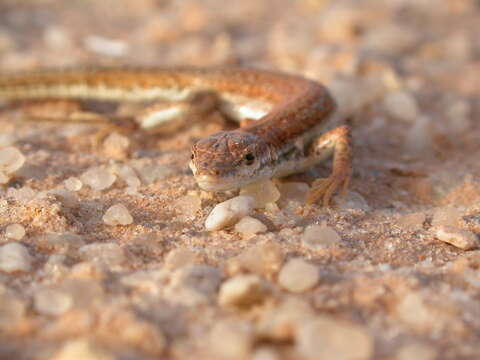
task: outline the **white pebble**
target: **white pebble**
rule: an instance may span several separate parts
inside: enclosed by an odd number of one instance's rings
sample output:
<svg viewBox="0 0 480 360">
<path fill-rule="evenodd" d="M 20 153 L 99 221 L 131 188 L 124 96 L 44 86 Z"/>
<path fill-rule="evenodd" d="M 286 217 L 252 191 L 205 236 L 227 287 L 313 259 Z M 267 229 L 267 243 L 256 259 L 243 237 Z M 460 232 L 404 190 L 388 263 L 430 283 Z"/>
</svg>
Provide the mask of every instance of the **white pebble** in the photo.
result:
<svg viewBox="0 0 480 360">
<path fill-rule="evenodd" d="M 72 191 L 78 191 L 82 188 L 83 184 L 81 180 L 75 177 L 70 177 L 64 181 L 64 184 L 67 190 Z"/>
<path fill-rule="evenodd" d="M 395 360 L 409 360 L 413 359 L 418 360 L 433 360 L 437 359 L 437 354 L 435 348 L 429 345 L 420 343 L 412 343 L 403 346 L 395 355 Z"/>
<path fill-rule="evenodd" d="M 61 347 L 59 351 L 54 354 L 51 358 L 51 360 L 70 360 L 74 359 L 83 360 L 114 360 L 117 358 L 115 356 L 93 345 L 91 340 L 84 338 L 85 339 L 80 338 L 80 339 L 69 340 Z"/>
<path fill-rule="evenodd" d="M 364 328 L 355 324 L 324 316 L 306 322 L 300 326 L 297 337 L 297 344 L 298 350 L 306 360 L 328 359 L 349 360 L 364 360 L 371 359 L 373 352 L 373 342 L 372 338 Z"/>
<path fill-rule="evenodd" d="M 269 213 L 274 214 L 278 212 L 280 210 L 277 204 L 275 203 L 268 203 L 266 204 L 265 205 L 265 211 Z"/>
<path fill-rule="evenodd" d="M 291 292 L 300 293 L 311 289 L 316 286 L 319 280 L 319 271 L 317 267 L 307 262 L 300 258 L 295 258 L 288 261 L 282 268 L 278 277 L 278 281 L 281 287 Z"/>
<path fill-rule="evenodd" d="M 251 274 L 244 275 L 238 275 L 224 282 L 221 287 L 219 293 L 219 304 L 223 306 L 247 307 L 249 306 L 262 301 L 266 294 L 266 288 L 262 280 L 259 276 Z"/>
<path fill-rule="evenodd" d="M 24 165 L 26 158 L 17 148 L 13 147 L 7 147 L 0 150 L 0 170 L 8 174 L 13 173 L 19 169 Z"/>
<path fill-rule="evenodd" d="M 204 358 L 208 359 L 217 359 L 234 360 L 249 359 L 253 346 L 253 330 L 251 325 L 245 321 L 239 320 L 221 320 L 214 323 L 211 331 L 208 337 L 208 348 L 211 355 Z"/>
<path fill-rule="evenodd" d="M 178 269 L 187 265 L 194 264 L 198 262 L 198 254 L 191 250 L 186 248 L 177 248 L 172 250 L 166 255 L 165 260 L 165 268 L 170 269 L 168 270 Z"/>
<path fill-rule="evenodd" d="M 128 210 L 123 204 L 115 204 L 108 209 L 102 218 L 105 224 L 110 225 L 128 225 L 133 223 L 133 219 Z"/>
<path fill-rule="evenodd" d="M 120 40 L 107 38 L 95 35 L 88 35 L 84 40 L 84 46 L 89 50 L 94 53 L 101 55 L 112 56 L 116 57 L 119 56 L 123 56 L 127 54 L 129 50 L 129 45 L 125 42 Z"/>
<path fill-rule="evenodd" d="M 0 271 L 10 272 L 14 272 L 19 271 L 26 272 L 30 271 L 31 267 L 31 258 L 26 247 L 21 244 L 15 242 L 6 244 L 0 247 Z"/>
<path fill-rule="evenodd" d="M 264 346 L 255 350 L 253 354 L 252 355 L 252 360 L 281 360 L 280 356 L 273 346 L 271 347 Z"/>
<path fill-rule="evenodd" d="M 250 196 L 241 195 L 228 200 L 222 203 L 216 205 L 207 218 L 205 222 L 205 226 L 208 231 L 216 231 L 235 224 L 239 219 L 251 213 L 253 210 L 255 202 L 254 198 Z"/>
<path fill-rule="evenodd" d="M 72 307 L 73 301 L 72 297 L 68 294 L 61 291 L 45 289 L 37 292 L 34 296 L 34 307 L 37 312 L 41 314 L 56 316 L 63 314 L 67 311 Z"/>
<path fill-rule="evenodd" d="M 358 210 L 369 211 L 370 207 L 366 200 L 359 193 L 352 191 L 348 191 L 344 196 L 340 194 L 336 196 L 335 200 L 336 199 L 338 204 L 338 208 L 343 210 L 352 209 Z"/>
<path fill-rule="evenodd" d="M 255 201 L 255 208 L 263 208 L 269 203 L 274 203 L 280 198 L 280 193 L 277 188 L 275 184 L 270 180 L 264 181 L 249 185 L 240 189 L 240 195 L 244 195 L 253 197 Z"/>
<path fill-rule="evenodd" d="M 465 250 L 469 250 L 478 247 L 478 237 L 472 232 L 454 227 L 450 226 L 440 226 L 435 230 L 435 234 L 436 238 L 442 241 L 450 244 L 458 248 Z"/>
<path fill-rule="evenodd" d="M 5 234 L 6 237 L 12 239 L 17 240 L 21 240 L 25 235 L 25 228 L 20 224 L 11 224 L 6 227 Z"/>
<path fill-rule="evenodd" d="M 141 182 L 133 168 L 127 165 L 123 165 L 116 169 L 116 173 L 123 179 L 130 188 L 136 188 L 140 186 Z"/>
<path fill-rule="evenodd" d="M 98 191 L 104 190 L 110 187 L 116 180 L 116 176 L 110 172 L 104 169 L 100 168 L 93 168 L 88 170 L 81 176 L 81 180 L 90 187 L 95 190 L 100 190 Z"/>
<path fill-rule="evenodd" d="M 128 149 L 130 145 L 130 140 L 126 137 L 117 133 L 118 132 L 113 132 L 104 140 L 103 145 L 105 151 L 110 157 L 120 158 L 125 156 Z"/>
<path fill-rule="evenodd" d="M 124 251 L 122 247 L 117 244 L 112 242 L 102 243 L 97 242 L 82 246 L 79 250 L 80 257 L 85 260 L 96 263 L 105 265 L 109 267 L 113 267 L 122 265 L 126 261 L 126 256 Z"/>
<path fill-rule="evenodd" d="M 7 191 L 7 196 L 13 198 L 20 203 L 25 204 L 29 202 L 35 198 L 37 194 L 37 192 L 31 188 L 27 186 L 25 186 L 19 189 L 11 188 L 10 187 Z"/>
<path fill-rule="evenodd" d="M 406 135 L 404 145 L 405 153 L 407 153 L 411 156 L 424 156 L 429 153 L 431 153 L 433 149 L 434 139 L 432 131 L 432 121 L 429 117 L 425 116 L 419 116 L 418 118 L 408 131 Z"/>
<path fill-rule="evenodd" d="M 163 164 L 157 165 L 137 165 L 133 164 L 133 165 L 139 173 L 143 181 L 147 184 L 151 184 L 158 180 L 161 180 L 171 175 L 175 172 L 174 168 L 168 165 L 161 165 Z"/>
<path fill-rule="evenodd" d="M 305 230 L 303 234 L 302 239 L 304 246 L 312 250 L 320 250 L 339 243 L 341 239 L 337 232 L 333 229 L 325 225 L 309 225 Z"/>
<path fill-rule="evenodd" d="M 259 220 L 255 218 L 248 216 L 246 216 L 241 219 L 234 227 L 235 231 L 236 231 L 244 236 L 249 236 L 254 235 L 258 233 L 263 233 L 267 231 L 267 227 Z"/>
<path fill-rule="evenodd" d="M 398 90 L 400 91 L 391 92 L 385 97 L 384 101 L 384 105 L 387 112 L 394 118 L 408 122 L 414 122 L 417 118 L 419 114 L 419 111 L 417 103 L 414 97 L 408 92 Z"/>
<path fill-rule="evenodd" d="M 284 199 L 288 201 L 294 201 L 302 203 L 305 203 L 309 189 L 310 189 L 308 184 L 300 182 L 291 182 L 287 183 L 281 183 L 278 185 L 281 195 L 282 200 Z"/>
</svg>

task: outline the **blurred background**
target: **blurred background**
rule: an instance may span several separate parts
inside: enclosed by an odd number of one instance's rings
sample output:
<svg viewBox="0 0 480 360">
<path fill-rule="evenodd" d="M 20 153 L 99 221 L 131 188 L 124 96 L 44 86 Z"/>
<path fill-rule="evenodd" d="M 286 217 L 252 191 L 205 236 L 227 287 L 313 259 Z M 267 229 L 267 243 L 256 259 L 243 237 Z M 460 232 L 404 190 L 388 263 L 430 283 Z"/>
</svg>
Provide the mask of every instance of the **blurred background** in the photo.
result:
<svg viewBox="0 0 480 360">
<path fill-rule="evenodd" d="M 91 65 L 132 66 L 193 66 L 246 65 L 298 74 L 323 82 L 331 89 L 344 116 L 351 119 L 355 149 L 354 172 L 347 205 L 336 213 L 312 207 L 299 214 L 299 206 L 270 216 L 273 230 L 263 236 L 292 256 L 302 255 L 320 267 L 320 286 L 304 294 L 288 294 L 269 279 L 277 297 L 265 306 L 265 313 L 233 314 L 219 307 L 214 299 L 203 312 L 189 304 L 171 305 L 190 296 L 148 298 L 146 306 L 129 286 L 133 283 L 142 290 L 162 284 L 157 278 L 122 280 L 120 272 L 112 286 L 113 276 L 82 268 L 74 275 L 102 289 L 110 301 L 99 307 L 98 318 L 107 319 L 104 331 L 111 347 L 123 355 L 91 359 L 158 359 L 161 353 L 172 358 L 210 359 L 215 352 L 220 359 L 288 360 L 293 359 L 388 359 L 393 360 L 480 359 L 479 250 L 469 251 L 437 241 L 430 231 L 436 225 L 471 226 L 470 240 L 480 234 L 480 126 L 479 117 L 480 51 L 480 2 L 476 0 L 237 0 L 0 0 L 0 73 Z M 167 141 L 165 148 L 155 152 L 142 136 L 135 146 L 135 156 L 177 166 L 175 181 L 144 184 L 142 200 L 126 196 L 123 187 L 107 194 L 111 198 L 128 202 L 140 226 L 114 232 L 101 226 L 81 233 L 89 242 L 115 240 L 138 257 L 131 269 L 158 265 L 170 250 L 180 246 L 200 252 L 215 271 L 228 267 L 227 260 L 252 245 L 227 233 L 206 236 L 200 216 L 192 226 L 175 217 L 174 200 L 189 190 L 198 191 L 186 167 L 191 139 L 205 136 L 203 127 L 191 136 Z M 74 338 L 77 324 L 84 323 L 84 337 L 90 333 L 88 314 L 69 312 L 67 318 L 41 317 L 30 311 L 30 288 L 0 275 L 0 280 L 19 293 L 10 308 L 0 301 L 0 329 L 12 330 L 0 342 L 0 358 L 11 359 L 27 348 L 30 355 L 49 341 L 51 354 L 67 336 Z M 53 188 L 63 181 L 59 162 L 73 174 L 95 162 L 109 163 L 109 156 L 91 155 L 90 143 L 77 147 L 82 137 L 75 134 L 59 142 L 60 127 L 40 129 L 10 122 L 0 126 L 19 138 L 18 147 L 29 157 L 29 166 L 40 164 L 35 170 L 48 180 L 24 171 L 24 182 L 36 189 Z M 310 250 L 300 245 L 304 226 L 326 221 L 337 230 L 335 247 Z M 288 323 L 312 318 L 319 315 L 318 326 L 295 333 Z M 26 237 L 37 263 L 49 271 L 35 238 Z M 249 332 L 263 316 L 269 326 L 260 337 Z M 184 277 L 187 290 L 202 282 L 198 273 Z M 102 210 L 107 195 L 84 192 Z M 153 229 L 161 240 L 156 243 L 136 235 Z M 77 225 L 96 224 L 86 209 Z M 38 270 L 38 278 L 22 279 L 34 289 L 45 274 Z M 164 343 L 151 341 L 158 330 L 166 333 Z M 317 343 L 332 332 L 323 350 L 321 358 Z M 145 318 L 155 324 L 145 337 L 143 330 Z M 264 251 L 246 253 L 258 264 Z M 216 324 L 212 333 L 213 343 L 205 343 L 205 334 Z M 120 351 L 115 330 L 123 330 Z M 122 349 L 138 346 L 129 358 Z M 134 323 L 137 339 L 126 330 Z M 13 338 L 11 350 L 1 348 Z M 64 228 L 80 215 L 73 213 Z M 208 197 L 205 212 L 215 201 Z M 116 310 L 103 316 L 112 303 Z M 35 343 L 22 341 L 32 334 Z M 122 322 L 116 322 L 118 314 L 124 314 Z M 27 231 L 47 232 L 42 227 Z M 134 309 L 126 314 L 122 306 Z"/>
</svg>

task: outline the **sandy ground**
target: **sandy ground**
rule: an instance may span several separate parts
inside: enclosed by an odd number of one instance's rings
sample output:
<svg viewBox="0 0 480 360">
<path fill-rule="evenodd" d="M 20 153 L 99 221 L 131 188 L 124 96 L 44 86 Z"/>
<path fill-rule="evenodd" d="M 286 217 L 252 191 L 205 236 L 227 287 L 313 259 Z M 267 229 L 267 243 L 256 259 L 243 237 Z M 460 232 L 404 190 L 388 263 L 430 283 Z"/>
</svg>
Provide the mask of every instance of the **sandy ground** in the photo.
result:
<svg viewBox="0 0 480 360">
<path fill-rule="evenodd" d="M 18 122 L 29 110 L 24 106 L 0 112 L 1 146 L 13 146 L 25 156 L 25 163 L 0 190 L 0 359 L 253 359 L 258 360 L 321 359 L 480 359 L 480 251 L 476 248 L 480 231 L 480 135 L 478 90 L 480 42 L 478 36 L 480 5 L 475 0 L 399 0 L 379 1 L 277 0 L 228 2 L 217 0 L 156 1 L 152 0 L 8 1 L 0 2 L 0 72 L 87 65 L 206 65 L 243 64 L 300 74 L 329 85 L 345 114 L 351 115 L 355 156 L 350 192 L 330 209 L 297 201 L 302 194 L 283 192 L 275 207 L 256 210 L 252 216 L 266 225 L 266 232 L 248 237 L 231 228 L 215 232 L 205 231 L 205 219 L 215 205 L 237 194 L 211 194 L 200 191 L 187 167 L 190 143 L 221 128 L 218 121 L 196 126 L 169 137 L 132 132 L 92 150 L 91 139 L 103 128 L 97 125 Z M 85 172 L 99 167 L 117 175 L 116 181 L 103 190 L 91 189 L 85 179 L 80 190 L 64 182 L 71 177 L 81 179 Z M 129 225 L 108 225 L 102 219 L 109 206 L 123 203 L 133 219 Z M 284 181 L 308 183 L 329 171 L 328 163 Z M 452 234 L 457 247 L 438 239 L 446 228 Z M 9 227 L 20 223 L 27 233 L 23 236 Z M 22 244 L 13 261 L 10 243 Z M 12 261 L 20 267 L 14 272 L 6 268 Z"/>
</svg>

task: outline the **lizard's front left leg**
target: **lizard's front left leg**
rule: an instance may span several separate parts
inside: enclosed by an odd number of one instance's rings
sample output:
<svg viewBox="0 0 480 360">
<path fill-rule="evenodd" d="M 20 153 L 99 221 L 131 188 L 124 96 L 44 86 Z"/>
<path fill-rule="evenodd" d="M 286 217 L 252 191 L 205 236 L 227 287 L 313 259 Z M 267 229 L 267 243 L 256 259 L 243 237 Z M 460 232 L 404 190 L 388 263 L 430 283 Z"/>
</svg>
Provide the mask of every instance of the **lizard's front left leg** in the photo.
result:
<svg viewBox="0 0 480 360">
<path fill-rule="evenodd" d="M 323 134 L 317 139 L 312 142 L 309 147 L 307 157 L 310 158 L 312 163 L 318 163 L 333 153 L 333 164 L 332 171 L 329 177 L 317 179 L 313 182 L 307 198 L 307 203 L 311 204 L 316 202 L 321 199 L 324 206 L 328 206 L 333 195 L 340 190 L 343 194 L 346 190 L 350 180 L 352 169 L 351 165 L 352 159 L 352 148 L 350 134 L 350 130 L 348 126 L 344 125 L 329 131 Z"/>
</svg>

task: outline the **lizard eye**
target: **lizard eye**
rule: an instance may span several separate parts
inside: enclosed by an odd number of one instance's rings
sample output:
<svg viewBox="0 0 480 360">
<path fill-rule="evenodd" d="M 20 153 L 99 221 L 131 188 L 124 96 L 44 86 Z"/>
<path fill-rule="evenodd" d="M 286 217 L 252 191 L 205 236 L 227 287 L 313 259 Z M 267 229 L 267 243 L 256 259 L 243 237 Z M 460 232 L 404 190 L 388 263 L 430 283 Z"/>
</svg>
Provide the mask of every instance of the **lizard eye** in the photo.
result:
<svg viewBox="0 0 480 360">
<path fill-rule="evenodd" d="M 254 162 L 255 158 L 253 154 L 249 153 L 245 155 L 246 164 L 248 165 L 252 165 Z"/>
</svg>

